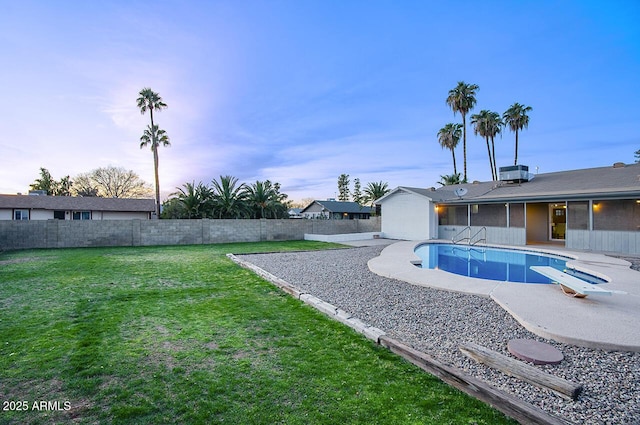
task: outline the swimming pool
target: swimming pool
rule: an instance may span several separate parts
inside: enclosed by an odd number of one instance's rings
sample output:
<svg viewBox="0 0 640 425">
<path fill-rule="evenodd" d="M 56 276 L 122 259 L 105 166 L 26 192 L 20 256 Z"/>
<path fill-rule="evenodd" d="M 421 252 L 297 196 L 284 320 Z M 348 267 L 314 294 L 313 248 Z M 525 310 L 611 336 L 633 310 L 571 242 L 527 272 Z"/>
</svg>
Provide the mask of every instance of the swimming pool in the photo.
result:
<svg viewBox="0 0 640 425">
<path fill-rule="evenodd" d="M 571 258 L 531 251 L 451 244 L 433 243 L 419 245 L 415 250 L 415 254 L 422 259 L 421 268 L 437 269 L 464 276 L 490 280 L 524 283 L 545 284 L 552 283 L 550 279 L 530 269 L 531 266 L 549 266 L 564 272 L 572 274 L 590 283 L 600 283 L 597 278 L 580 273 L 566 268 L 566 261 Z"/>
</svg>

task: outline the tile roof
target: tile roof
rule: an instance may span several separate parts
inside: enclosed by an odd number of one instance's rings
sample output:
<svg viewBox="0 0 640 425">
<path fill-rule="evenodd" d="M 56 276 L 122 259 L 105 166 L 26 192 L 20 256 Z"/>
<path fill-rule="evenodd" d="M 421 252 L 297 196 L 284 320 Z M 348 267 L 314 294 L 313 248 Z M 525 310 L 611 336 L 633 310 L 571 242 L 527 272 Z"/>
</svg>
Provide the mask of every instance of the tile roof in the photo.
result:
<svg viewBox="0 0 640 425">
<path fill-rule="evenodd" d="M 77 197 L 55 196 L 13 195 L 0 195 L 0 209 L 16 208 L 33 209 L 58 210 L 111 211 L 134 212 L 151 212 L 155 211 L 155 201 L 151 199 L 100 198 L 98 197 Z"/>
</svg>

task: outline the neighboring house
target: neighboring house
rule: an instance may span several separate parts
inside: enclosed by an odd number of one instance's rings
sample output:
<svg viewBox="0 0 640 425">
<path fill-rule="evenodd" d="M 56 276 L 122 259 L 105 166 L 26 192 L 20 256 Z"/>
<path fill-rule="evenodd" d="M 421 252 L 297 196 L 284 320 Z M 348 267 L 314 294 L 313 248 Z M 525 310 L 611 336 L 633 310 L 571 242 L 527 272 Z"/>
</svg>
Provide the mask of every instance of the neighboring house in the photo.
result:
<svg viewBox="0 0 640 425">
<path fill-rule="evenodd" d="M 370 219 L 372 211 L 370 207 L 362 206 L 355 202 L 346 202 L 331 200 L 315 200 L 309 205 L 303 209 L 300 213 L 303 217 L 308 218 L 342 219 Z"/>
<path fill-rule="evenodd" d="M 288 210 L 289 218 L 303 218 L 301 214 L 302 209 L 300 208 L 291 208 Z"/>
<path fill-rule="evenodd" d="M 155 201 L 151 199 L 131 199 L 87 197 L 49 196 L 43 195 L 0 195 L 0 220 L 46 220 L 50 219 L 71 220 L 108 220 L 131 219 L 149 219 L 155 216 Z"/>
<path fill-rule="evenodd" d="M 398 187 L 377 201 L 383 207 L 381 229 L 385 237 L 411 240 L 434 239 L 459 239 L 466 243 L 470 236 L 473 242 L 482 241 L 514 245 L 539 244 L 555 244 L 567 248 L 640 254 L 640 163 L 628 165 L 617 163 L 612 166 L 532 175 L 525 166 L 500 168 L 500 181 L 478 182 L 427 189 Z"/>
</svg>

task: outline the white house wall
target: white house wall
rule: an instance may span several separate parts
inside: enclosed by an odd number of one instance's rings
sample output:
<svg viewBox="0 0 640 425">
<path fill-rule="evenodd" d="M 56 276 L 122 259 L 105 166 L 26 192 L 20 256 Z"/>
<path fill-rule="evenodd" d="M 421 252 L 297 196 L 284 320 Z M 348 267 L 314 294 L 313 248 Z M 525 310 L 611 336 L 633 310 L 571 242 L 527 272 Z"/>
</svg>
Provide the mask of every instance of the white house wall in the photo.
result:
<svg viewBox="0 0 640 425">
<path fill-rule="evenodd" d="M 0 209 L 0 220 L 12 220 L 13 218 L 13 210 L 11 209 Z"/>
<path fill-rule="evenodd" d="M 53 219 L 54 217 L 54 212 L 51 210 L 32 209 L 30 212 L 30 220 L 44 220 Z"/>
<path fill-rule="evenodd" d="M 92 215 L 92 220 L 119 220 L 142 219 L 148 219 L 149 217 L 148 212 L 115 212 L 103 211 L 105 212 L 94 211 Z"/>
<path fill-rule="evenodd" d="M 411 193 L 399 191 L 385 199 L 382 204 L 382 218 L 381 229 L 385 237 L 390 239 L 419 240 L 430 239 L 435 237 L 435 222 L 431 223 L 434 219 L 433 206 L 429 199 Z"/>
</svg>

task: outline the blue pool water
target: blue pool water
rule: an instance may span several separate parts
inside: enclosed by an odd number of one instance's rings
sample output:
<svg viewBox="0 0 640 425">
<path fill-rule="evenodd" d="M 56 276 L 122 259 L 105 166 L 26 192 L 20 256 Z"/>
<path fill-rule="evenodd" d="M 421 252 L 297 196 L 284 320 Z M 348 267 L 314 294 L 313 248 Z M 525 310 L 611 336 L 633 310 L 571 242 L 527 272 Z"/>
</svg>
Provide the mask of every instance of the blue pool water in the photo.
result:
<svg viewBox="0 0 640 425">
<path fill-rule="evenodd" d="M 419 245 L 414 251 L 422 260 L 422 268 L 437 269 L 464 276 L 491 280 L 524 283 L 546 284 L 551 283 L 550 279 L 530 269 L 531 266 L 549 266 L 564 272 L 572 272 L 566 269 L 566 257 L 529 251 L 448 244 L 435 243 Z M 598 283 L 582 276 L 576 276 L 592 283 Z"/>
</svg>

